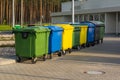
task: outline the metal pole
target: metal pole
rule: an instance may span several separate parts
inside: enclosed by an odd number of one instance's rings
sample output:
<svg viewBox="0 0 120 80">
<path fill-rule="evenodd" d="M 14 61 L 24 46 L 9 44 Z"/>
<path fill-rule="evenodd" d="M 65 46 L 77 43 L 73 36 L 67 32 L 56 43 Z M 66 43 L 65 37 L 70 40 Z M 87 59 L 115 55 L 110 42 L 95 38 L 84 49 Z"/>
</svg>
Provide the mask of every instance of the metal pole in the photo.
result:
<svg viewBox="0 0 120 80">
<path fill-rule="evenodd" d="M 75 16 L 74 9 L 74 0 L 72 0 L 72 24 L 74 24 L 75 20 L 74 21 Z"/>
<path fill-rule="evenodd" d="M 16 26 L 15 25 L 15 10 L 14 12 L 15 8 L 15 4 L 14 0 L 12 0 L 12 5 L 13 9 L 12 12 L 13 16 L 12 14 L 13 18 L 12 22 L 13 21 L 12 27 Z"/>
<path fill-rule="evenodd" d="M 42 13 L 42 0 L 40 0 L 40 25 L 42 25 L 42 16 L 43 18 Z"/>
<path fill-rule="evenodd" d="M 116 12 L 116 35 L 120 34 L 119 33 L 119 27 L 118 16 L 118 12 Z"/>
<path fill-rule="evenodd" d="M 21 0 L 21 26 L 23 26 L 23 0 Z"/>
</svg>

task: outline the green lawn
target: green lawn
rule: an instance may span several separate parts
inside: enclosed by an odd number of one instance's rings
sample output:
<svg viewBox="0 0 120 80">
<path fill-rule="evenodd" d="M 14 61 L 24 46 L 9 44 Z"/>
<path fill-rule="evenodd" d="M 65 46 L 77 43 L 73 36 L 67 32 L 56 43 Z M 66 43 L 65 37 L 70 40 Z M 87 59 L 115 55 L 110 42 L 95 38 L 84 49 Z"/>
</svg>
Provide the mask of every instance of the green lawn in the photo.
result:
<svg viewBox="0 0 120 80">
<path fill-rule="evenodd" d="M 9 25 L 0 25 L 0 31 L 7 31 L 12 30 L 12 27 Z"/>
</svg>

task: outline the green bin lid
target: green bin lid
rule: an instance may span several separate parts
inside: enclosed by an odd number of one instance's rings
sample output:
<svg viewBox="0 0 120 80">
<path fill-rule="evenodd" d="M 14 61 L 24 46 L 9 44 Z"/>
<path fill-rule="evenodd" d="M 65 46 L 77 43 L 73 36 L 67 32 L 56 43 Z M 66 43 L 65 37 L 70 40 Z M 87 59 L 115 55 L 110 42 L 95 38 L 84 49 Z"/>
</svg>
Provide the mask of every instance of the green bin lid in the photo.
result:
<svg viewBox="0 0 120 80">
<path fill-rule="evenodd" d="M 21 27 L 21 25 L 16 25 L 15 24 L 14 29 L 20 29 Z"/>
<path fill-rule="evenodd" d="M 39 27 L 27 27 L 19 29 L 14 30 L 14 32 L 42 32 L 51 31 L 47 28 L 45 28 L 41 26 L 37 26 Z"/>
<path fill-rule="evenodd" d="M 80 24 L 71 24 L 76 32 L 76 30 L 80 30 Z"/>
<path fill-rule="evenodd" d="M 80 27 L 80 24 L 70 24 L 74 27 Z"/>
</svg>

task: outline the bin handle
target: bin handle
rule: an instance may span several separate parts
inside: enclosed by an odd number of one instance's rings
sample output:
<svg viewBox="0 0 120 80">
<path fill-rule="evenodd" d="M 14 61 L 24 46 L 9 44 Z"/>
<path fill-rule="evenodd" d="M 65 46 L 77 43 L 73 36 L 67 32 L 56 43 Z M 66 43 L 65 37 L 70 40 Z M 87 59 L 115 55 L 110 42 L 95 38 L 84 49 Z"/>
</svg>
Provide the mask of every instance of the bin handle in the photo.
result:
<svg viewBox="0 0 120 80">
<path fill-rule="evenodd" d="M 21 35 L 22 33 L 22 38 L 24 39 L 28 39 L 27 38 L 29 34 L 29 32 L 22 32 Z"/>
</svg>

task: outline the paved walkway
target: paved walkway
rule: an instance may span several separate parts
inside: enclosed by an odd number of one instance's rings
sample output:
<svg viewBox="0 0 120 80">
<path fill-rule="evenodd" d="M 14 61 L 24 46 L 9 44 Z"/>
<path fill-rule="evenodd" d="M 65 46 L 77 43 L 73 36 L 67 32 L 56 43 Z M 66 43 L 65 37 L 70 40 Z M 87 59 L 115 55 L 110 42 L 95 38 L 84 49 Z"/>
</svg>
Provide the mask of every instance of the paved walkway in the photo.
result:
<svg viewBox="0 0 120 80">
<path fill-rule="evenodd" d="M 67 54 L 66 56 L 58 57 L 53 57 L 53 59 L 51 60 L 43 61 L 39 61 L 35 64 L 31 64 L 31 63 L 29 60 L 22 63 L 18 63 L 6 65 L 0 66 L 0 80 L 38 80 L 120 80 L 120 42 L 120 38 L 110 38 L 108 37 L 104 39 L 104 43 L 93 47 L 83 49 L 79 51 L 72 52 L 71 54 Z M 87 74 L 84 72 L 89 71 L 95 71 L 102 71 L 106 73 L 104 74 L 96 74 L 98 75 L 92 74 Z"/>
</svg>

